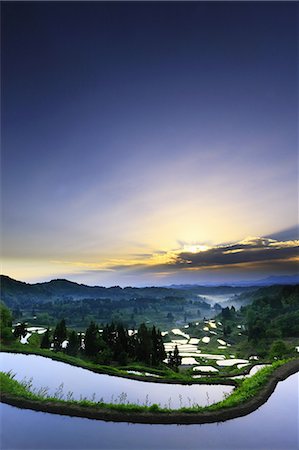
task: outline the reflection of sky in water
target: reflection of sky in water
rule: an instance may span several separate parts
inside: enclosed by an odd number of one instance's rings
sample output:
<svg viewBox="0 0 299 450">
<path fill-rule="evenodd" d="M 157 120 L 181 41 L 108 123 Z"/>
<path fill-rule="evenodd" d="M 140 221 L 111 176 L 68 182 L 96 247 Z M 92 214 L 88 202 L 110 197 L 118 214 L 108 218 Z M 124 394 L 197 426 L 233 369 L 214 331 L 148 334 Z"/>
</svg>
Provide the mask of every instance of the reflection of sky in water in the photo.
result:
<svg viewBox="0 0 299 450">
<path fill-rule="evenodd" d="M 2 371 L 11 371 L 16 374 L 16 379 L 20 381 L 25 377 L 28 379 L 33 377 L 33 386 L 37 388 L 45 387 L 49 387 L 51 395 L 55 392 L 61 383 L 63 383 L 63 393 L 66 395 L 69 391 L 73 392 L 73 397 L 79 399 L 81 395 L 91 399 L 95 393 L 95 400 L 99 401 L 102 397 L 105 402 L 127 402 L 145 404 L 148 400 L 149 404 L 158 403 L 175 408 L 195 403 L 201 405 L 210 404 L 222 400 L 225 393 L 229 393 L 233 390 L 232 386 L 219 385 L 215 386 L 203 385 L 185 385 L 144 382 L 106 375 L 97 374 L 87 370 L 38 356 L 6 353 L 1 353 L 1 365 Z"/>
<path fill-rule="evenodd" d="M 106 450 L 155 450 L 159 449 L 168 450 L 193 450 L 197 449 L 212 450 L 255 450 L 259 449 L 294 450 L 298 449 L 298 373 L 279 383 L 269 400 L 256 411 L 246 416 L 221 423 L 198 425 L 150 425 L 107 422 L 49 414 L 15 408 L 8 405 L 1 404 L 3 430 L 2 435 L 2 441 L 3 449 L 35 450 L 56 449 L 89 450 L 93 449 Z"/>
</svg>

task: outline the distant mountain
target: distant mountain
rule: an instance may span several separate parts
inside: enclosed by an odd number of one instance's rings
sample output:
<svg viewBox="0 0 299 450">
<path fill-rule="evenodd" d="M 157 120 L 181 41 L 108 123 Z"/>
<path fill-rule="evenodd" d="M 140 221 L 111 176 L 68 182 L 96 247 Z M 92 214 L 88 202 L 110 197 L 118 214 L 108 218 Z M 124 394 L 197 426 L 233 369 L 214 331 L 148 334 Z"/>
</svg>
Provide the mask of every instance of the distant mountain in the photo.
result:
<svg viewBox="0 0 299 450">
<path fill-rule="evenodd" d="M 259 280 L 254 283 L 255 286 L 261 285 L 265 286 L 278 285 L 292 285 L 299 284 L 299 274 L 295 274 L 297 275 L 281 276 L 271 276 L 264 279 Z M 251 284 L 252 286 L 252 281 Z"/>
<path fill-rule="evenodd" d="M 7 303 L 8 301 L 17 299 L 20 301 L 27 301 L 25 300 L 44 302 L 50 301 L 59 298 L 69 298 L 78 299 L 84 297 L 95 297 L 101 294 L 105 288 L 98 287 L 96 290 L 91 287 L 77 284 L 66 280 L 60 279 L 42 283 L 30 284 L 15 280 L 7 276 L 1 275 L 1 299 Z"/>
<path fill-rule="evenodd" d="M 204 283 L 199 285 L 197 284 L 178 284 L 180 285 L 173 284 L 168 287 L 176 289 L 183 289 L 187 290 L 194 289 L 202 290 L 203 292 L 209 288 L 218 288 L 219 291 L 225 291 L 226 288 L 228 294 L 230 289 L 232 290 L 237 287 L 244 288 L 248 287 L 252 288 L 260 286 L 283 285 L 292 285 L 299 284 L 299 274 L 294 275 L 276 276 L 270 276 L 266 278 L 257 280 L 248 280 L 232 281 L 224 283 Z"/>
<path fill-rule="evenodd" d="M 80 284 L 64 279 L 58 279 L 46 282 L 31 284 L 15 280 L 5 275 L 1 275 L 1 299 L 10 307 L 25 304 L 45 303 L 59 300 L 76 301 L 84 299 L 109 299 L 112 301 L 136 299 L 161 299 L 166 297 L 175 298 L 197 299 L 200 300 L 200 296 L 226 296 L 235 301 L 238 300 L 244 301 L 244 294 L 249 294 L 264 286 L 283 284 L 293 285 L 294 277 L 271 277 L 265 280 L 261 280 L 253 285 L 215 286 L 179 285 L 174 285 L 167 287 L 147 287 L 143 288 L 129 287 L 122 288 L 118 286 L 111 287 L 91 286 Z"/>
<path fill-rule="evenodd" d="M 35 303 L 45 303 L 50 301 L 63 300 L 71 300 L 75 301 L 83 299 L 98 299 L 108 298 L 112 300 L 122 300 L 134 298 L 152 298 L 150 297 L 161 298 L 167 296 L 176 296 L 180 295 L 177 290 L 169 288 L 159 287 L 138 288 L 130 287 L 123 288 L 116 286 L 107 288 L 99 286 L 88 286 L 83 284 L 79 284 L 63 279 L 58 279 L 47 282 L 31 284 L 15 280 L 5 275 L 0 275 L 1 289 L 1 299 L 9 306 L 20 304 L 26 302 Z"/>
<path fill-rule="evenodd" d="M 207 295 L 211 294 L 212 295 L 233 295 L 236 293 L 244 292 L 251 288 L 251 286 L 225 285 L 223 284 L 219 285 L 198 285 L 194 284 L 194 285 L 189 284 L 185 285 L 176 285 L 174 284 L 169 286 L 169 288 L 185 291 L 191 291 L 198 294 Z"/>
</svg>

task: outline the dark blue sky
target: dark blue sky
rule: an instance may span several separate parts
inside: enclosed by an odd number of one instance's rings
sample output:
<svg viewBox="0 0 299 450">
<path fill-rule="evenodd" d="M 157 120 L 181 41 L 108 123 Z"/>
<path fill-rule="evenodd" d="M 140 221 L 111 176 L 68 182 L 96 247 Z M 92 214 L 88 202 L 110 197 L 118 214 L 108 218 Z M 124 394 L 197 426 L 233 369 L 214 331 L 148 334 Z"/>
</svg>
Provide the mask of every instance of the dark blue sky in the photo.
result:
<svg viewBox="0 0 299 450">
<path fill-rule="evenodd" d="M 133 285 L 140 281 L 139 265 L 151 266 L 141 282 L 155 282 L 168 277 L 167 266 L 163 272 L 160 265 L 167 264 L 180 252 L 196 245 L 214 247 L 224 243 L 241 241 L 247 236 L 266 236 L 294 227 L 297 221 L 297 4 L 292 2 L 164 2 L 64 2 L 2 2 L 2 146 L 4 267 L 8 273 L 25 279 L 46 278 L 62 274 L 85 281 L 116 282 L 122 277 Z M 260 269 L 264 273 L 285 272 L 286 265 Z M 170 276 L 181 281 L 182 271 Z M 156 255 L 166 255 L 162 262 Z"/>
</svg>

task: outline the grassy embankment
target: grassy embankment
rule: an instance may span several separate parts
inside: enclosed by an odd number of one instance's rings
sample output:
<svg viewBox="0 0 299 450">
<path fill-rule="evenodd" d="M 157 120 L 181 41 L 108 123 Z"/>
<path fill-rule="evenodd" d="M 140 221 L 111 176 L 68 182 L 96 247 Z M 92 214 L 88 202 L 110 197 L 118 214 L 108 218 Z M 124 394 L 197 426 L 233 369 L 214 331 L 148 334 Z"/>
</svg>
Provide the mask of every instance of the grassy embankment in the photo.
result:
<svg viewBox="0 0 299 450">
<path fill-rule="evenodd" d="M 87 406 L 90 410 L 116 411 L 126 413 L 156 413 L 161 415 L 174 413 L 179 414 L 181 418 L 185 415 L 196 413 L 201 414 L 217 412 L 230 409 L 235 409 L 235 418 L 237 415 L 237 408 L 258 397 L 261 392 L 270 381 L 274 379 L 275 382 L 272 391 L 281 377 L 275 380 L 275 374 L 279 368 L 291 366 L 293 372 L 299 369 L 299 359 L 294 360 L 280 360 L 275 362 L 270 366 L 260 370 L 258 373 L 251 377 L 243 380 L 238 380 L 238 387 L 226 398 L 222 401 L 205 407 L 194 405 L 190 407 L 183 407 L 175 410 L 163 408 L 156 404 L 150 405 L 140 405 L 125 403 L 112 403 L 94 402 L 87 399 L 79 400 L 65 400 L 55 397 L 51 397 L 41 392 L 31 392 L 26 383 L 21 383 L 14 380 L 12 375 L 0 372 L 1 391 L 5 402 L 13 404 L 26 405 L 26 400 L 31 402 L 31 406 L 35 404 L 34 409 L 38 409 L 39 404 L 42 410 L 47 410 L 51 411 L 51 404 L 60 405 L 62 413 L 77 415 L 77 413 L 72 414 L 72 407 L 86 409 Z M 269 392 L 265 394 L 265 401 L 269 396 Z M 264 402 L 260 398 L 257 406 Z M 80 416 L 85 414 L 81 411 Z M 283 376 L 283 370 L 280 371 Z"/>
</svg>

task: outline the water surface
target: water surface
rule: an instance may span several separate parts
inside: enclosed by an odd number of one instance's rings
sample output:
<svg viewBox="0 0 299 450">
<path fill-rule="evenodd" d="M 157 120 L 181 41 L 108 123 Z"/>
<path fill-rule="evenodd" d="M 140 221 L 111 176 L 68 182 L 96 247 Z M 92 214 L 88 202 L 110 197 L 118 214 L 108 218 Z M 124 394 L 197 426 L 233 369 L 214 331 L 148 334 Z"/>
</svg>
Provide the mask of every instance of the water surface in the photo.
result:
<svg viewBox="0 0 299 450">
<path fill-rule="evenodd" d="M 56 391 L 56 396 L 62 392 L 65 398 L 71 391 L 74 399 L 80 399 L 81 396 L 96 401 L 119 403 L 159 404 L 163 407 L 178 408 L 182 406 L 190 406 L 194 404 L 205 405 L 220 401 L 233 390 L 233 386 L 223 385 L 187 385 L 160 383 L 146 382 L 95 373 L 81 368 L 40 356 L 8 353 L 0 353 L 1 371 L 11 371 L 16 374 L 15 379 L 21 381 L 32 377 L 34 388 L 39 389 L 47 386 L 52 396 Z M 64 387 L 58 389 L 62 382 Z"/>
<path fill-rule="evenodd" d="M 279 384 L 267 403 L 256 411 L 244 417 L 217 424 L 191 425 L 150 425 L 107 422 L 63 416 L 20 409 L 7 405 L 1 404 L 1 417 L 2 425 L 1 450 L 89 450 L 93 449 L 106 450 L 236 450 L 298 450 L 298 387 L 299 375 L 295 374 Z"/>
</svg>

